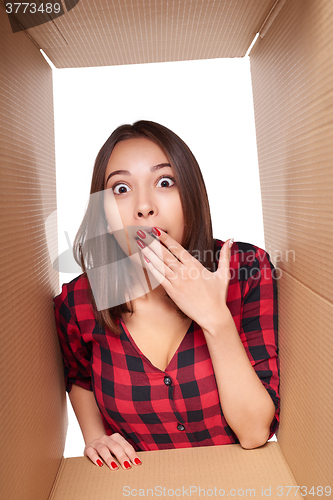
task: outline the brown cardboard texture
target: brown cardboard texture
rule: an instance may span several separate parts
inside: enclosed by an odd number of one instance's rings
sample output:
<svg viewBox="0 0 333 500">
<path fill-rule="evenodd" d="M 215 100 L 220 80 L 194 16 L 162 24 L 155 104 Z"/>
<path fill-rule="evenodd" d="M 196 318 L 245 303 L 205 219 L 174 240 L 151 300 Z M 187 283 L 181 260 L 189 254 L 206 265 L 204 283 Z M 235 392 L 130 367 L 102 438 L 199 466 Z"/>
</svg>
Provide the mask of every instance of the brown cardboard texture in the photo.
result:
<svg viewBox="0 0 333 500">
<path fill-rule="evenodd" d="M 329 0 L 219 0 L 98 1 L 81 0 L 66 14 L 40 26 L 13 33 L 2 0 L 0 4 L 1 80 L 1 295 L 2 312 L 1 369 L 2 392 L 1 417 L 1 498 L 26 500 L 107 499 L 129 496 L 188 496 L 271 497 L 329 496 L 327 486 L 333 487 L 333 408 L 331 384 L 332 353 L 331 322 L 333 315 L 331 250 L 333 246 L 333 185 L 332 152 L 333 2 Z M 85 457 L 66 459 L 62 457 L 66 431 L 66 403 L 61 361 L 54 322 L 52 298 L 60 292 L 58 276 L 49 259 L 48 244 L 57 252 L 57 230 L 53 227 L 54 240 L 46 243 L 45 220 L 56 208 L 55 165 L 53 117 L 52 71 L 40 52 L 40 47 L 58 68 L 244 56 L 257 31 L 259 36 L 250 54 L 265 232 L 265 245 L 281 275 L 278 281 L 279 305 L 279 336 L 281 371 L 281 422 L 276 441 L 254 450 L 244 450 L 238 445 L 145 452 L 143 466 L 115 472 L 96 467 Z M 74 2 L 65 1 L 68 10 Z"/>
</svg>

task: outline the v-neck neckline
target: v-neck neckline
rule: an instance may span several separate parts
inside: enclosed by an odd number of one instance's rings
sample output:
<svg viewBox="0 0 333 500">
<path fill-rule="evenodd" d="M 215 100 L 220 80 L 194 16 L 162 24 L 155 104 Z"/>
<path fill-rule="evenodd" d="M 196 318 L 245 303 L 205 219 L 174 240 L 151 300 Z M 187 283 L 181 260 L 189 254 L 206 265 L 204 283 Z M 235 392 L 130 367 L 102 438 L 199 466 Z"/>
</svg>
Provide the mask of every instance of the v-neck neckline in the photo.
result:
<svg viewBox="0 0 333 500">
<path fill-rule="evenodd" d="M 130 333 L 122 317 L 120 317 L 119 320 L 124 332 L 130 341 L 135 350 L 137 351 L 139 355 L 147 361 L 154 369 L 164 373 L 172 368 L 170 367 L 174 362 L 176 357 L 180 349 L 187 338 L 189 332 L 193 325 L 194 321 L 192 320 L 185 334 L 169 362 L 165 369 L 166 370 L 163 370 L 155 366 L 149 359 L 141 350 L 136 343 Z"/>
</svg>

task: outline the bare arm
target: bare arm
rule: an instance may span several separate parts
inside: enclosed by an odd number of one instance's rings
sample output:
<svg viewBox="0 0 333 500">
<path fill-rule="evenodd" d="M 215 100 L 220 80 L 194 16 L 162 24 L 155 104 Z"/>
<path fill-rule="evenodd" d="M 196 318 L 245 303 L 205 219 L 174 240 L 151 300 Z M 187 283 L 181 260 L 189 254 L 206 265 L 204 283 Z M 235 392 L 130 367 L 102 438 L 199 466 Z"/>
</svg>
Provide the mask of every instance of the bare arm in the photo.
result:
<svg viewBox="0 0 333 500">
<path fill-rule="evenodd" d="M 101 416 L 95 400 L 93 392 L 85 389 L 77 385 L 73 385 L 71 390 L 69 393 L 69 397 L 82 432 L 85 443 L 86 444 L 103 435 L 105 431 Z"/>
<path fill-rule="evenodd" d="M 257 375 L 250 362 L 238 333 L 230 311 L 226 309 L 220 324 L 208 331 L 204 331 L 213 366 L 218 388 L 219 395 L 224 415 L 229 425 L 237 436 L 242 447 L 248 449 L 255 448 L 266 443 L 269 436 L 270 426 L 275 414 L 275 406 L 270 396 Z"/>
<path fill-rule="evenodd" d="M 97 406 L 93 392 L 76 385 L 73 385 L 69 395 L 70 400 L 81 429 L 85 443 L 85 447 L 84 454 L 89 457 L 91 461 L 97 465 L 102 466 L 101 457 L 111 470 L 116 470 L 118 467 L 112 455 L 116 457 L 118 461 L 124 469 L 129 469 L 131 464 L 140 465 L 141 461 L 131 444 L 126 441 L 119 433 L 115 433 L 110 436 L 106 435 L 105 430 L 98 406 Z"/>
</svg>

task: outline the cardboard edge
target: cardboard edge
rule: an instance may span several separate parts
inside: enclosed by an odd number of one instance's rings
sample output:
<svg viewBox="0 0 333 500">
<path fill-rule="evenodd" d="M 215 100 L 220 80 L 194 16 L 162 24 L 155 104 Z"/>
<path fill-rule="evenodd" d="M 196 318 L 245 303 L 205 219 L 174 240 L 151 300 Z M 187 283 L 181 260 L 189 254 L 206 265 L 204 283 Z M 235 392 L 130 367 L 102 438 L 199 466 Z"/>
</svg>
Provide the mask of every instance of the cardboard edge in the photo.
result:
<svg viewBox="0 0 333 500">
<path fill-rule="evenodd" d="M 48 500 L 52 500 L 54 497 L 56 493 L 57 487 L 61 480 L 61 477 L 66 464 L 66 459 L 63 457 L 62 457 L 54 482 L 49 495 Z"/>
<path fill-rule="evenodd" d="M 245 484 L 249 477 L 258 484 L 249 486 L 259 491 L 267 478 L 267 486 L 272 488 L 271 498 L 279 498 L 278 488 L 285 485 L 297 487 L 297 482 L 291 469 L 278 442 L 268 442 L 262 447 L 252 450 L 242 450 L 239 444 L 174 449 L 142 451 L 147 467 L 148 475 L 140 468 L 133 468 L 130 477 L 126 471 L 121 470 L 114 475 L 106 468 L 100 469 L 91 464 L 87 457 L 70 457 L 64 459 L 58 474 L 50 500 L 72 500 L 97 499 L 102 500 L 112 498 L 123 498 L 122 490 L 124 486 L 137 489 L 140 484 L 145 489 L 145 482 L 152 470 L 156 484 L 167 484 L 166 478 L 170 479 L 170 463 L 176 463 L 180 472 L 174 480 L 175 484 L 183 484 L 186 478 L 195 485 L 195 480 L 204 481 L 205 489 L 211 483 L 230 489 L 240 478 Z M 226 482 L 220 476 L 220 472 L 212 465 L 217 463 L 219 459 L 223 465 L 223 473 L 229 476 L 234 474 L 233 481 Z M 298 490 L 292 495 L 295 500 L 301 500 L 302 496 Z M 202 471 L 203 465 L 197 461 L 199 456 L 202 460 L 207 471 Z M 250 468 L 243 469 L 243 465 L 252 461 Z M 240 475 L 236 472 L 237 468 L 242 471 Z M 273 481 L 272 476 L 278 474 L 277 478 Z M 199 498 L 195 493 L 192 498 Z M 255 480 L 253 474 L 258 476 Z"/>
</svg>

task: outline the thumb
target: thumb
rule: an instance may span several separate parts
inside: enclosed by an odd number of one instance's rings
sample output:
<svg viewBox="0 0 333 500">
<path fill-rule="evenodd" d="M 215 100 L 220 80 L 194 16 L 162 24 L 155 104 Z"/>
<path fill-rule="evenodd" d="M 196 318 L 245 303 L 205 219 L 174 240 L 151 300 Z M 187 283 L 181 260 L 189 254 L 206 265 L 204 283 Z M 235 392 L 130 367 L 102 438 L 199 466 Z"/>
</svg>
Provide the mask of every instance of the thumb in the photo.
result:
<svg viewBox="0 0 333 500">
<path fill-rule="evenodd" d="M 234 242 L 234 238 L 231 238 L 225 242 L 220 251 L 218 267 L 218 271 L 221 275 L 222 278 L 225 272 L 228 276 L 229 275 L 229 271 L 230 259 L 231 249 Z"/>
</svg>

